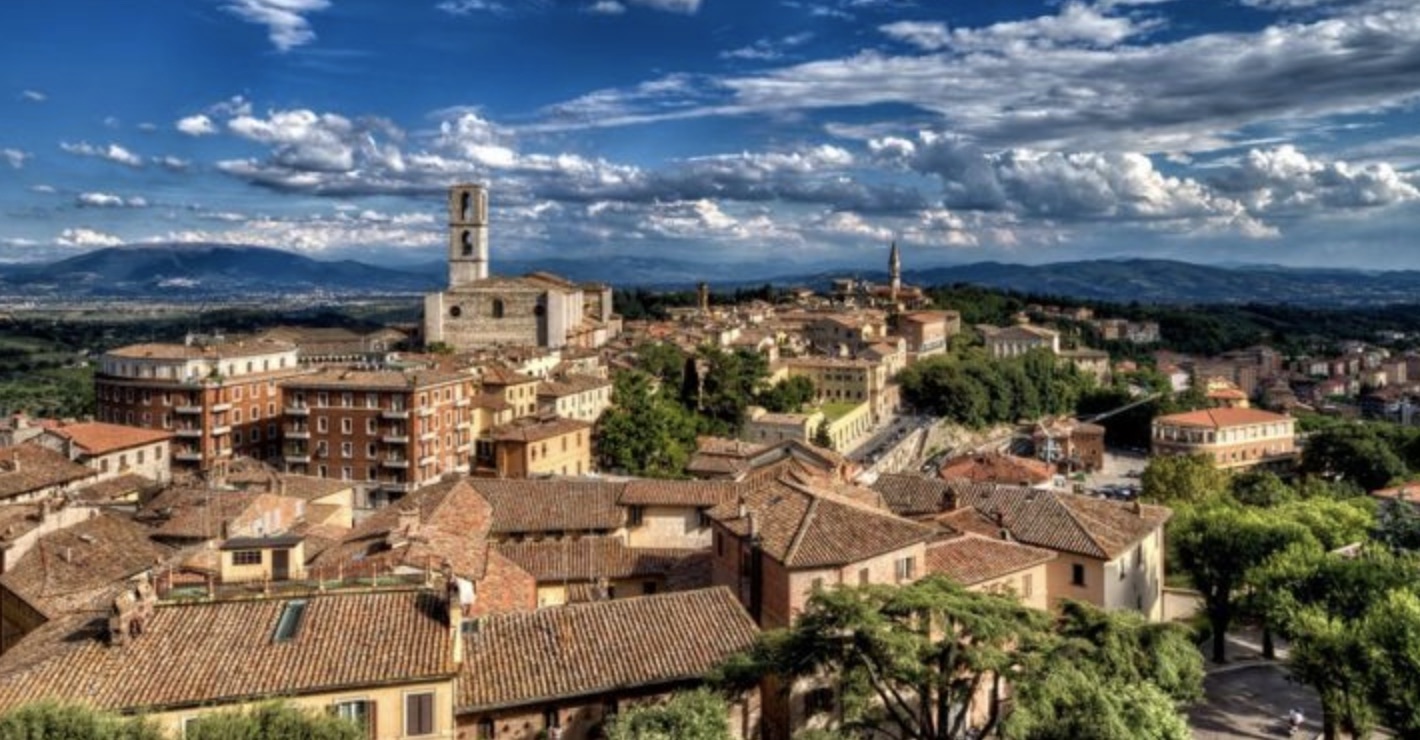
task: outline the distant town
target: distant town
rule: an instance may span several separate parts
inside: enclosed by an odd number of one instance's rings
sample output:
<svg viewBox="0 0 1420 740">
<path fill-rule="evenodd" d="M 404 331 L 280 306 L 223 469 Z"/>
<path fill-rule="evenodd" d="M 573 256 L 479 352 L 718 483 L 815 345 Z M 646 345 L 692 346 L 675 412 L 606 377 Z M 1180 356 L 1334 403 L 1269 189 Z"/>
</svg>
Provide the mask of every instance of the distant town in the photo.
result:
<svg viewBox="0 0 1420 740">
<path fill-rule="evenodd" d="M 862 737 L 866 727 L 899 737 L 1056 737 L 1045 730 L 1117 711 L 1133 737 L 1186 737 L 1204 730 L 1242 674 L 1214 669 L 1251 662 L 1297 679 L 1289 690 L 1313 719 L 1349 731 L 1377 718 L 1403 736 L 1414 682 L 1375 688 L 1360 705 L 1334 703 L 1315 616 L 1417 630 L 1416 624 L 1380 610 L 1414 589 L 1420 533 L 1407 484 L 1420 471 L 1420 356 L 1393 329 L 1287 352 L 1263 343 L 1206 354 L 1171 349 L 1170 319 L 958 287 L 909 285 L 896 243 L 882 244 L 886 280 L 833 280 L 828 288 L 741 289 L 737 301 L 705 284 L 678 299 L 553 274 L 498 275 L 487 188 L 472 183 L 447 192 L 447 288 L 425 296 L 417 312 L 371 300 L 324 309 L 364 311 L 360 321 L 183 327 L 183 304 L 73 305 L 37 324 L 16 304 L 10 329 L 33 327 L 5 358 L 19 379 L 60 372 L 51 391 L 63 397 L 9 395 L 0 434 L 0 713 L 54 700 L 142 719 L 157 731 L 182 734 L 223 712 L 272 698 L 348 720 L 359 737 L 500 738 L 653 737 L 634 734 L 637 713 L 699 711 L 731 738 Z M 1126 691 L 1162 714 L 1145 720 L 1122 709 L 1072 709 L 1050 693 L 1054 662 L 1078 665 L 1070 691 Z M 1335 607 L 1322 582 L 1336 573 L 1385 568 L 1361 613 Z M 52 356 L 38 331 L 109 322 L 88 340 L 104 348 Z M 171 337 L 114 344 L 114 321 Z M 1150 648 L 1110 655 L 1099 630 Z M 1389 634 L 1358 629 L 1355 641 L 1384 646 Z M 882 652 L 892 644 L 914 652 L 919 665 Z M 1389 670 L 1420 667 L 1411 652 Z"/>
</svg>

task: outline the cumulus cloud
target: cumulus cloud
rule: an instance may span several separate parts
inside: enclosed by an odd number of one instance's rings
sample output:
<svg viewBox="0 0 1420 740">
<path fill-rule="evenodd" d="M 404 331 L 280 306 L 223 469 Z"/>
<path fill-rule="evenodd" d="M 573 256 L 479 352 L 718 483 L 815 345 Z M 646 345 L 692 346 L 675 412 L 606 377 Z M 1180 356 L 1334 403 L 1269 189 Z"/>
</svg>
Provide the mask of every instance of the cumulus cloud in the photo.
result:
<svg viewBox="0 0 1420 740">
<path fill-rule="evenodd" d="M 23 168 L 26 162 L 32 155 L 19 149 L 9 148 L 4 148 L 0 150 L 0 161 L 5 162 L 10 168 L 17 169 Z"/>
<path fill-rule="evenodd" d="M 124 240 L 114 235 L 84 227 L 75 227 L 73 228 L 65 228 L 56 239 L 56 243 L 62 246 L 77 247 L 110 247 L 125 244 Z"/>
<path fill-rule="evenodd" d="M 152 158 L 153 163 L 167 170 L 174 172 L 185 172 L 191 167 L 191 161 L 169 155 L 165 155 Z"/>
<path fill-rule="evenodd" d="M 149 206 L 149 202 L 141 196 L 124 197 L 112 194 L 100 192 L 87 192 L 79 194 L 76 200 L 77 204 L 82 207 L 97 207 L 101 208 L 118 207 L 140 208 Z"/>
<path fill-rule="evenodd" d="M 1310 157 L 1289 144 L 1270 149 L 1250 151 L 1238 165 L 1224 170 L 1214 181 L 1219 189 L 1234 195 L 1256 212 L 1310 212 L 1322 209 L 1350 209 L 1386 206 L 1420 199 L 1420 176 L 1400 173 L 1387 163 L 1350 164 L 1344 161 L 1326 161 Z"/>
<path fill-rule="evenodd" d="M 216 134 L 217 129 L 211 118 L 203 114 L 197 114 L 179 119 L 175 125 L 178 131 L 193 137 Z"/>
<path fill-rule="evenodd" d="M 209 220 L 230 224 L 227 228 L 175 230 L 153 237 L 152 241 L 195 243 L 219 242 L 289 249 L 306 253 L 329 253 L 363 247 L 396 248 L 427 248 L 442 243 L 444 236 L 431 213 L 390 213 L 366 210 L 284 218 L 215 212 L 203 216 Z"/>
<path fill-rule="evenodd" d="M 96 146 L 85 142 L 73 143 L 63 142 L 59 145 L 63 151 L 77 155 L 102 159 L 134 168 L 143 167 L 144 161 L 142 157 L 115 143 L 111 143 L 106 146 Z"/>
<path fill-rule="evenodd" d="M 329 0 L 229 0 L 224 6 L 228 11 L 246 21 L 267 27 L 269 39 L 279 51 L 285 52 L 315 40 L 316 36 L 305 15 L 327 9 L 330 5 Z"/>
</svg>

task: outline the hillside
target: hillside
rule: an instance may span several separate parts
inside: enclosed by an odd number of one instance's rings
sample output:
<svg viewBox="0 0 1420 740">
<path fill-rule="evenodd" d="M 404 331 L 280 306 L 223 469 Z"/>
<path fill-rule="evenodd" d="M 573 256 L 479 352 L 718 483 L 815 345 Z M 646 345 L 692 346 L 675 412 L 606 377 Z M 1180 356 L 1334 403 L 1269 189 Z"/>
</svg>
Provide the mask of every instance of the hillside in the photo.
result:
<svg viewBox="0 0 1420 740">
<path fill-rule="evenodd" d="M 332 293 L 417 292 L 437 289 L 438 282 L 425 275 L 373 266 L 353 261 L 320 261 L 282 250 L 248 246 L 205 244 L 158 244 L 106 248 L 47 264 L 10 266 L 0 272 L 0 284 L 7 292 L 75 296 L 223 296 L 324 291 Z"/>
</svg>

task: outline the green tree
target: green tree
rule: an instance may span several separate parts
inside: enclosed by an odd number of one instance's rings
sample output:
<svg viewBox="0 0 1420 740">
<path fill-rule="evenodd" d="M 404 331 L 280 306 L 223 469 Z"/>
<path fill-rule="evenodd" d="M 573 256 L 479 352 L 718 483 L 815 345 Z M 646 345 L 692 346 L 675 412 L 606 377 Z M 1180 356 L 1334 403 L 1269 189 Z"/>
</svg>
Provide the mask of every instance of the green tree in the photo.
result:
<svg viewBox="0 0 1420 740">
<path fill-rule="evenodd" d="M 1272 509 L 1277 518 L 1298 523 L 1308 530 L 1324 549 L 1331 550 L 1367 540 L 1376 526 L 1375 504 L 1367 496 L 1343 500 L 1318 498 L 1290 502 Z"/>
<path fill-rule="evenodd" d="M 616 715 L 605 727 L 607 740 L 729 740 L 731 734 L 727 718 L 727 704 L 721 697 L 705 689 L 676 694 L 666 703 L 633 707 Z"/>
<path fill-rule="evenodd" d="M 1068 663 L 1058 663 L 1038 681 L 1022 688 L 1017 697 L 1018 707 L 1023 704 L 1031 707 L 1030 711 L 1014 710 L 1004 722 L 1002 736 L 1010 740 L 1188 740 L 1193 734 L 1176 704 L 1166 693 L 1151 683 L 1129 683 L 1116 678 L 1104 677 L 1092 670 Z"/>
<path fill-rule="evenodd" d="M 804 376 L 795 376 L 759 391 L 756 397 L 757 403 L 768 411 L 776 413 L 791 413 L 798 412 L 815 397 L 815 389 L 811 380 Z"/>
<path fill-rule="evenodd" d="M 829 431 L 829 422 L 825 419 L 816 428 L 811 443 L 824 449 L 834 450 L 834 443 Z"/>
<path fill-rule="evenodd" d="M 1392 481 L 1405 477 L 1408 472 L 1406 463 L 1374 425 L 1358 422 L 1335 426 L 1313 433 L 1309 438 L 1303 453 L 1300 468 L 1301 472 L 1352 481 L 1368 491 L 1383 487 Z"/>
<path fill-rule="evenodd" d="M 1295 543 L 1311 540 L 1311 534 L 1303 527 L 1293 522 L 1278 520 L 1260 511 L 1216 504 L 1181 513 L 1175 522 L 1170 533 L 1177 555 L 1175 560 L 1179 569 L 1190 577 L 1193 584 L 1203 595 L 1206 613 L 1212 630 L 1212 657 L 1215 662 L 1225 662 L 1226 633 L 1238 611 L 1241 590 L 1246 583 L 1249 569 L 1261 566 L 1274 554 Z"/>
<path fill-rule="evenodd" d="M 680 388 L 685 370 L 686 355 L 676 346 L 665 342 L 646 342 L 637 346 L 634 351 L 636 368 L 660 380 L 662 387 Z"/>
<path fill-rule="evenodd" d="M 933 575 L 902 587 L 874 585 L 836 588 L 815 593 L 792 628 L 763 633 L 752 649 L 730 660 L 720 671 L 720 680 L 732 686 L 751 686 L 770 673 L 785 679 L 831 674 L 837 678 L 843 719 L 847 728 L 879 728 L 898 737 L 922 740 L 943 740 L 967 737 L 968 707 L 980 691 L 997 697 L 1006 681 L 1019 687 L 1043 671 L 1041 660 L 1050 637 L 1048 614 L 1020 605 L 1014 597 L 969 591 L 943 577 Z M 981 735 L 995 733 L 1001 719 L 993 704 Z"/>
<path fill-rule="evenodd" d="M 1372 703 L 1377 709 L 1383 723 L 1403 737 L 1420 737 L 1420 597 L 1412 591 L 1393 590 L 1367 614 L 1363 632 L 1367 659 L 1370 666 Z"/>
<path fill-rule="evenodd" d="M 767 360 L 754 351 L 740 350 L 728 352 L 713 348 L 703 348 L 699 355 L 707 367 L 702 380 L 701 407 L 707 432 L 729 436 L 737 434 L 743 425 L 746 417 L 746 410 L 753 401 L 761 383 L 768 374 Z"/>
<path fill-rule="evenodd" d="M 1231 481 L 1231 491 L 1233 498 L 1244 505 L 1263 508 L 1275 507 L 1298 499 L 1298 493 L 1273 472 L 1266 470 L 1254 469 L 1235 475 Z"/>
<path fill-rule="evenodd" d="M 676 477 L 682 475 L 690 454 L 694 451 L 696 431 L 694 417 L 677 402 L 653 390 L 651 377 L 639 371 L 624 371 L 615 377 L 612 404 L 599 420 L 595 431 L 596 449 L 602 469 L 655 477 Z"/>
<path fill-rule="evenodd" d="M 43 740 L 163 740 L 163 734 L 156 724 L 143 718 L 126 718 L 96 710 L 86 705 L 61 703 L 52 701 L 41 701 L 24 705 L 0 715 L 0 737 L 7 738 Z"/>
<path fill-rule="evenodd" d="M 186 725 L 183 732 L 183 740 L 361 740 L 368 736 L 368 731 L 353 722 L 325 712 L 301 708 L 279 702 L 269 702 L 244 710 L 238 709 L 217 711 L 203 714 Z"/>
<path fill-rule="evenodd" d="M 1227 473 L 1216 468 L 1211 459 L 1205 455 L 1179 455 L 1152 458 L 1143 472 L 1141 479 L 1142 496 L 1152 501 L 1168 505 L 1187 504 L 1199 504 L 1219 499 L 1228 490 L 1229 480 Z"/>
<path fill-rule="evenodd" d="M 1153 623 L 1132 611 L 1107 611 L 1084 602 L 1069 600 L 1062 602 L 1054 631 L 1064 640 L 1054 653 L 1053 665 L 1064 662 L 1091 667 L 1102 676 L 1118 679 L 1128 684 L 1152 684 L 1175 702 L 1191 702 L 1202 698 L 1204 666 L 1189 629 L 1180 623 Z"/>
</svg>

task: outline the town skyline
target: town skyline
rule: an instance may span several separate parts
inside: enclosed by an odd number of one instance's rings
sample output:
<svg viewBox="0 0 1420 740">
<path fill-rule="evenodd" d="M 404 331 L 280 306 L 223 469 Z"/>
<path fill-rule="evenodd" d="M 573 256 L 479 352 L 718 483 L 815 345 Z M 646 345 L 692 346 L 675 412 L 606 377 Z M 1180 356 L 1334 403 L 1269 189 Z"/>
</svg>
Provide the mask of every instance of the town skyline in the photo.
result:
<svg viewBox="0 0 1420 740">
<path fill-rule="evenodd" d="M 359 0 L 232 0 L 186 4 L 11 6 L 0 12 L 12 39 L 4 48 L 0 111 L 10 124 L 0 138 L 0 261 L 39 261 L 118 244 L 208 242 L 277 247 L 324 259 L 349 257 L 387 264 L 439 260 L 446 227 L 435 197 L 454 182 L 487 182 L 493 203 L 492 261 L 633 256 L 784 266 L 876 265 L 893 239 L 913 267 L 992 260 L 1023 263 L 1128 257 L 1346 267 L 1420 267 L 1406 237 L 1420 215 L 1420 147 L 1414 134 L 1420 8 L 1395 0 L 1332 2 L 1306 0 L 1017 2 L 975 7 L 897 0 L 756 3 L 730 0 L 611 0 L 555 3 L 449 0 L 398 6 Z"/>
</svg>

